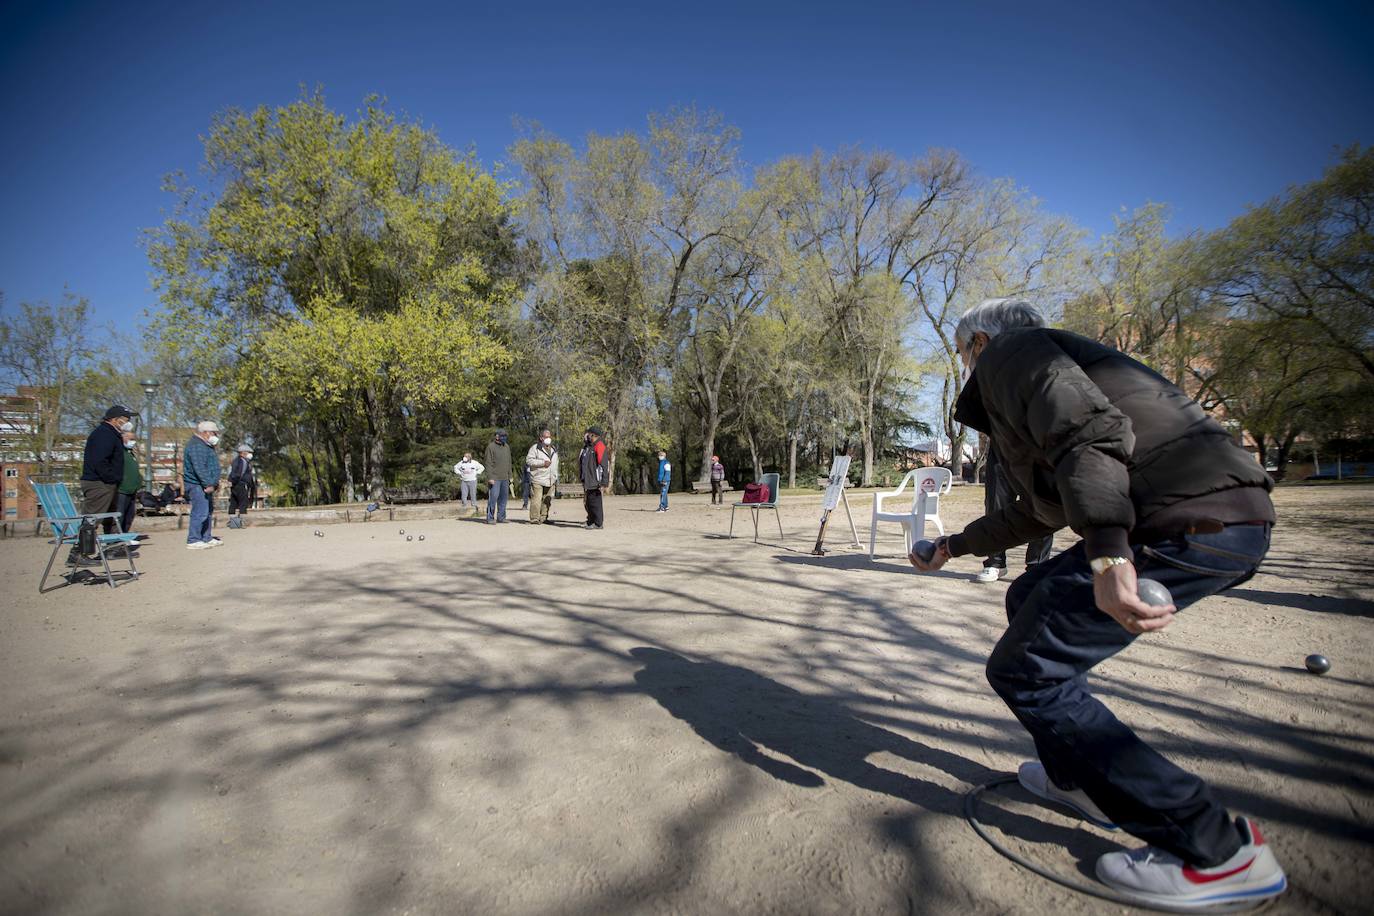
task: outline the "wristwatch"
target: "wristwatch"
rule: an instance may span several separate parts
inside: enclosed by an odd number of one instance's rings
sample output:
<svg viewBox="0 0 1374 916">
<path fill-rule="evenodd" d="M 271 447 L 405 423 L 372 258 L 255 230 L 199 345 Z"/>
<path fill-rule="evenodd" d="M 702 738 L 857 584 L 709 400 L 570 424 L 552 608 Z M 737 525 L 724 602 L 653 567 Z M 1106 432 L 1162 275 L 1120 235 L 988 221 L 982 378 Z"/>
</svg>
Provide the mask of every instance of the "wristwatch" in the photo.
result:
<svg viewBox="0 0 1374 916">
<path fill-rule="evenodd" d="M 1107 556 L 1095 558 L 1089 561 L 1093 573 L 1099 575 L 1105 573 L 1111 566 L 1126 565 L 1131 564 L 1131 559 L 1118 556 Z"/>
</svg>

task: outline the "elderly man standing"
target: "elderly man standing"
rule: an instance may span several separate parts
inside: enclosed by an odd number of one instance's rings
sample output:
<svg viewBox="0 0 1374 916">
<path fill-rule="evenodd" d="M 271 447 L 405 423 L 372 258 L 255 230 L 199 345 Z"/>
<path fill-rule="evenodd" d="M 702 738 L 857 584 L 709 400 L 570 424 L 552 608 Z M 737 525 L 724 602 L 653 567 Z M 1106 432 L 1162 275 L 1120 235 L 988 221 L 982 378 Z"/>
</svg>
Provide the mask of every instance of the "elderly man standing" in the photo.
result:
<svg viewBox="0 0 1374 916">
<path fill-rule="evenodd" d="M 123 475 L 118 492 L 117 510 L 120 514 L 120 529 L 126 533 L 131 531 L 135 516 L 137 504 L 137 494 L 144 484 L 135 451 L 136 437 L 134 431 L 130 430 L 122 433 L 124 449 L 123 456 Z"/>
<path fill-rule="evenodd" d="M 230 490 L 229 527 L 239 529 L 244 528 L 244 517 L 255 498 L 257 489 L 252 447 L 246 443 L 240 443 L 236 451 L 238 455 L 231 464 L 229 475 Z"/>
<path fill-rule="evenodd" d="M 118 492 L 124 476 L 125 452 L 123 433 L 133 429 L 132 419 L 137 413 L 124 405 L 114 404 L 106 411 L 101 421 L 88 436 L 83 453 L 83 464 L 80 482 L 82 493 L 82 513 L 92 515 L 117 512 Z M 81 555 L 77 547 L 73 546 L 66 561 L 68 565 L 79 566 L 98 565 L 98 561 Z M 113 518 L 102 519 L 102 526 L 107 534 L 114 530 Z"/>
<path fill-rule="evenodd" d="M 499 429 L 494 433 L 493 441 L 487 445 L 484 456 L 486 473 L 488 474 L 487 524 L 506 523 L 507 504 L 510 496 L 510 486 L 512 467 L 512 460 L 505 430 Z"/>
<path fill-rule="evenodd" d="M 214 447 L 219 443 L 218 426 L 212 421 L 202 421 L 197 425 L 195 433 L 188 442 L 183 455 L 183 482 L 185 495 L 191 506 L 186 549 L 205 549 L 217 546 L 223 542 L 212 535 L 213 517 L 213 499 L 221 477 L 221 467 Z"/>
<path fill-rule="evenodd" d="M 477 511 L 476 494 L 477 481 L 479 476 L 485 469 L 482 463 L 473 460 L 470 452 L 465 451 L 461 460 L 453 466 L 454 473 L 460 478 L 460 509 L 470 509 L 475 516 Z"/>
<path fill-rule="evenodd" d="M 579 454 L 578 476 L 584 490 L 584 505 L 587 516 L 585 527 L 589 529 L 601 529 L 604 524 L 604 509 L 601 488 L 610 484 L 606 459 L 607 451 L 600 428 L 591 425 L 584 434 L 584 446 Z"/>
<path fill-rule="evenodd" d="M 558 454 L 550 430 L 544 428 L 527 454 L 525 464 L 529 478 L 532 498 L 529 503 L 530 524 L 543 524 L 548 522 L 558 478 Z"/>
<path fill-rule="evenodd" d="M 1197 908 L 1278 896 L 1286 887 L 1286 877 L 1256 824 L 1244 817 L 1232 817 L 1215 799 L 1204 781 L 1167 760 L 1118 719 L 1088 691 L 1085 674 L 1141 636 L 1169 625 L 1178 611 L 1250 579 L 1268 549 L 1274 516 L 1269 476 L 1198 404 L 1146 366 L 1094 341 L 1064 331 L 1022 328 L 1026 302 L 994 299 L 968 312 L 956 328 L 956 344 L 970 375 L 956 406 L 956 420 L 990 435 L 1017 501 L 970 524 L 962 533 L 938 539 L 930 561 L 914 553 L 910 562 L 922 571 L 938 569 L 954 556 L 987 555 L 1070 525 L 1084 540 L 1024 573 L 1006 592 L 1008 627 L 987 661 L 987 679 L 1032 736 L 1040 760 L 1021 764 L 1018 780 L 1031 792 L 1101 825 L 1115 825 L 1150 844 L 1134 851 L 1105 853 L 1096 864 L 1097 877 L 1120 894 L 1150 906 Z M 1151 578 L 1171 590 L 1174 605 L 1152 607 L 1137 596 L 1137 578 Z"/>
</svg>

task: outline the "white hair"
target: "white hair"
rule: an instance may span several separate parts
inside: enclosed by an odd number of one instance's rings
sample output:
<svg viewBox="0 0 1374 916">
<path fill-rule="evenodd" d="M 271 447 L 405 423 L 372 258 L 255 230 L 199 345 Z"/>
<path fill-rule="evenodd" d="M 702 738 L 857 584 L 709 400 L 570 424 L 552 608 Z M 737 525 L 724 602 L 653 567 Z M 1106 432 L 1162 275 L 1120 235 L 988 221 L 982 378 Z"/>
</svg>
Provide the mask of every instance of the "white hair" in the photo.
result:
<svg viewBox="0 0 1374 916">
<path fill-rule="evenodd" d="M 196 427 L 196 432 L 218 432 L 219 430 L 217 424 L 213 421 L 205 420 L 199 422 Z"/>
<path fill-rule="evenodd" d="M 955 332 L 956 342 L 961 346 L 967 346 L 976 333 L 984 333 L 991 339 L 1000 333 L 1021 328 L 1041 328 L 1047 325 L 1044 317 L 1036 308 L 1024 299 L 1007 297 L 988 299 L 971 309 L 960 319 Z"/>
</svg>

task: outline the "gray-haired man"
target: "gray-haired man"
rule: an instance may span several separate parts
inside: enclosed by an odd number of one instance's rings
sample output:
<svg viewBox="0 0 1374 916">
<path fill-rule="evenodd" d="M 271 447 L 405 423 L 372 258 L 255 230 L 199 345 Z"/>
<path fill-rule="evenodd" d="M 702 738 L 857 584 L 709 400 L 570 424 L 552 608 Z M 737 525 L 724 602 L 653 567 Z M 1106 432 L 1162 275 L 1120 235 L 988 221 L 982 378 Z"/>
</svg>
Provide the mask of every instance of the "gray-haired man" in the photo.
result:
<svg viewBox="0 0 1374 916">
<path fill-rule="evenodd" d="M 1286 877 L 1258 828 L 1245 817 L 1232 818 L 1201 779 L 1166 760 L 1089 693 L 1085 674 L 1144 634 L 1168 625 L 1177 611 L 1251 578 L 1267 550 L 1274 517 L 1268 474 L 1199 406 L 1159 374 L 1116 351 L 1070 332 L 1024 327 L 1024 303 L 998 301 L 970 310 L 955 330 L 960 356 L 972 371 L 956 406 L 956 420 L 991 436 L 1018 501 L 937 542 L 931 561 L 913 554 L 910 562 L 921 571 L 938 569 L 954 556 L 992 553 L 1069 526 L 1084 540 L 1026 573 L 1010 586 L 1005 602 L 1009 625 L 987 661 L 987 679 L 1032 737 L 1040 760 L 1022 764 L 1018 776 L 1023 787 L 1098 824 L 1118 826 L 1151 844 L 1135 851 L 1106 853 L 1097 861 L 1097 877 L 1123 895 L 1154 907 L 1193 908 L 1274 897 L 1286 889 Z M 1152 607 L 1137 595 L 1137 576 L 1154 580 L 1170 590 L 1174 605 Z"/>
</svg>

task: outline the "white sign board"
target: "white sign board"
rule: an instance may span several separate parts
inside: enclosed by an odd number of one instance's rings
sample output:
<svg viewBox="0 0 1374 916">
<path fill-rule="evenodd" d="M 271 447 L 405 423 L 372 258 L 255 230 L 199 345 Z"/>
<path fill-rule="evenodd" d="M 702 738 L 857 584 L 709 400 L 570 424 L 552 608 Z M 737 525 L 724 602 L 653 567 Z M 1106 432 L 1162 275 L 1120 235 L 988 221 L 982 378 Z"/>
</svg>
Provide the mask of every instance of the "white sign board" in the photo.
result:
<svg viewBox="0 0 1374 916">
<path fill-rule="evenodd" d="M 851 460 L 850 455 L 838 455 L 833 458 L 828 483 L 823 502 L 823 511 L 829 511 L 834 509 L 838 506 L 843 491 L 847 483 L 847 476 Z"/>
</svg>

